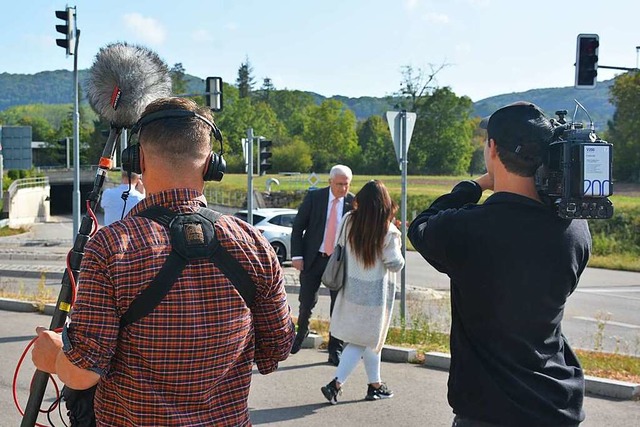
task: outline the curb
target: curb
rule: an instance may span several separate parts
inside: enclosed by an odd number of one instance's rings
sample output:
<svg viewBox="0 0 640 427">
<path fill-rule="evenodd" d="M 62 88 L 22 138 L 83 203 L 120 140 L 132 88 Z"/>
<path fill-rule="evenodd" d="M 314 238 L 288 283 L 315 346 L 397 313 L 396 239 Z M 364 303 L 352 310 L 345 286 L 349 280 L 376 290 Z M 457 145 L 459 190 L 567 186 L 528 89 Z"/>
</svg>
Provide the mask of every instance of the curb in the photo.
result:
<svg viewBox="0 0 640 427">
<path fill-rule="evenodd" d="M 606 379 L 585 375 L 585 392 L 593 395 L 624 400 L 630 400 L 640 396 L 640 384 L 633 383 L 622 381 Z M 423 366 L 430 368 L 434 368 L 448 371 L 450 364 L 450 354 L 438 352 L 429 352 L 425 354 L 425 359 Z"/>
</svg>

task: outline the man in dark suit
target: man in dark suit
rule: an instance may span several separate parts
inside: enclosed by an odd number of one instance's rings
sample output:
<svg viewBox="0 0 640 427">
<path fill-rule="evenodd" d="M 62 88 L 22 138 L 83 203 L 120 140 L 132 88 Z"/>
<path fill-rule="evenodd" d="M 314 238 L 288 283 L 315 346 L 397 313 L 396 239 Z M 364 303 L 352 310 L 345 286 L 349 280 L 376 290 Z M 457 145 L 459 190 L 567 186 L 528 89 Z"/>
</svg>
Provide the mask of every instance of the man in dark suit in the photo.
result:
<svg viewBox="0 0 640 427">
<path fill-rule="evenodd" d="M 298 329 L 291 353 L 297 353 L 309 332 L 309 321 L 312 311 L 318 300 L 318 292 L 321 282 L 321 278 L 336 242 L 342 216 L 351 209 L 354 196 L 349 190 L 352 177 L 352 171 L 349 167 L 342 165 L 336 165 L 331 168 L 329 176 L 329 186 L 318 190 L 308 192 L 299 208 L 293 225 L 291 239 L 293 267 L 300 271 L 300 283 Z M 329 362 L 337 367 L 339 362 L 343 345 L 342 341 L 329 335 Z M 337 292 L 331 291 L 330 314 L 333 310 Z"/>
</svg>

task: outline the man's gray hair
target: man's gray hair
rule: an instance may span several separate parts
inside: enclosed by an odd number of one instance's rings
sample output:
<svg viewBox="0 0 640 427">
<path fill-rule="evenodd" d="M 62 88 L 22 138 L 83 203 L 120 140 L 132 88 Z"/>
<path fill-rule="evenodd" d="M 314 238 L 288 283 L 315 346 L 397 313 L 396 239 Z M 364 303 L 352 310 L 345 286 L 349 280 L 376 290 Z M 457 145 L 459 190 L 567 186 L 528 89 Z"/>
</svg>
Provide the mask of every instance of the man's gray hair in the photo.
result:
<svg viewBox="0 0 640 427">
<path fill-rule="evenodd" d="M 329 175 L 329 178 L 332 179 L 337 177 L 338 176 L 344 176 L 351 180 L 353 176 L 352 171 L 348 166 L 342 165 L 336 165 L 331 168 Z"/>
</svg>

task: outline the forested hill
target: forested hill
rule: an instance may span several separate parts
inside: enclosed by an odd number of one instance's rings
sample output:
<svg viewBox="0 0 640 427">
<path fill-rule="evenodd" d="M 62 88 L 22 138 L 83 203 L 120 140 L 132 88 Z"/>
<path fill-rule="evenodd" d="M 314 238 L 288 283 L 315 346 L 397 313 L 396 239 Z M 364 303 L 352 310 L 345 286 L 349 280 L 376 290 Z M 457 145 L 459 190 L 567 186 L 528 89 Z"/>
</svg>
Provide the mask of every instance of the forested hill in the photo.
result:
<svg viewBox="0 0 640 427">
<path fill-rule="evenodd" d="M 595 123 L 597 130 L 603 130 L 608 120 L 613 117 L 614 107 L 609 101 L 609 87 L 613 84 L 613 80 L 599 82 L 597 88 L 590 90 L 579 90 L 569 87 L 535 89 L 524 92 L 498 95 L 475 102 L 474 107 L 476 116 L 486 116 L 499 107 L 512 102 L 522 100 L 534 102 L 550 115 L 558 110 L 567 109 L 571 117 L 575 106 L 574 98 L 578 100 L 588 111 Z M 0 73 L 0 111 L 15 105 L 36 104 L 72 104 L 73 72 L 65 70 L 39 72 L 33 75 Z M 341 96 L 331 97 L 342 102 L 353 111 L 358 119 L 364 119 L 373 115 L 379 115 L 394 108 L 396 103 L 392 97 L 385 98 L 367 97 L 352 98 Z M 190 75 L 185 75 L 190 93 L 204 92 L 204 80 Z M 82 87 L 88 70 L 79 70 L 79 78 Z M 318 103 L 327 98 L 319 94 L 310 93 Z M 578 116 L 582 121 L 586 121 L 586 116 Z"/>
</svg>

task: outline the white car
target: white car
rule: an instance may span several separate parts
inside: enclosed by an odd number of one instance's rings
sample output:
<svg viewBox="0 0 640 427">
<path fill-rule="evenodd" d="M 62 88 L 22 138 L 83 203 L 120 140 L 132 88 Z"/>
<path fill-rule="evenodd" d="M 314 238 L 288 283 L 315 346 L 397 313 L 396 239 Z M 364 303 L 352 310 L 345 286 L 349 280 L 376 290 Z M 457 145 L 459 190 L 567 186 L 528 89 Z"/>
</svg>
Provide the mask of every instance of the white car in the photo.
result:
<svg viewBox="0 0 640 427">
<path fill-rule="evenodd" d="M 280 208 L 262 208 L 253 210 L 253 224 L 267 239 L 271 244 L 275 251 L 281 264 L 291 260 L 291 236 L 293 223 L 298 211 L 294 209 Z M 241 210 L 233 215 L 247 222 L 247 210 Z"/>
</svg>

